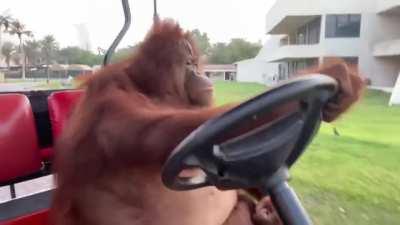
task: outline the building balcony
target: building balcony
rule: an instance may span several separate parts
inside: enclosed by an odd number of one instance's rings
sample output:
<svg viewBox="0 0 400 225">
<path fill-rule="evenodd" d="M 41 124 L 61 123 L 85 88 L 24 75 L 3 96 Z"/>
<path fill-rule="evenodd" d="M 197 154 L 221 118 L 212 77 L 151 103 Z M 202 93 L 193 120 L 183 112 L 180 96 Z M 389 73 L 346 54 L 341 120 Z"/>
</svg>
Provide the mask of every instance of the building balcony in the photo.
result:
<svg viewBox="0 0 400 225">
<path fill-rule="evenodd" d="M 290 61 L 294 60 L 311 58 L 328 57 L 358 57 L 363 51 L 363 46 L 359 38 L 336 38 L 332 39 L 323 39 L 319 44 L 301 45 L 286 45 L 282 46 L 270 53 L 266 59 L 269 62 L 277 62 Z"/>
<path fill-rule="evenodd" d="M 400 15 L 400 1 L 398 0 L 379 0 L 378 3 L 378 13 L 384 15 Z"/>
<path fill-rule="evenodd" d="M 309 20 L 311 20 L 317 16 L 321 16 L 331 14 L 360 14 L 368 12 L 368 13 L 385 12 L 389 9 L 389 12 L 396 12 L 400 11 L 397 9 L 400 4 L 400 0 L 337 0 L 333 1 L 329 0 L 278 0 L 269 11 L 266 16 L 266 34 L 288 34 L 300 25 L 305 23 Z"/>
<path fill-rule="evenodd" d="M 374 46 L 373 52 L 374 56 L 379 57 L 383 57 L 400 56 L 400 39 L 398 39 L 394 40 L 386 41 L 378 43 Z"/>
<path fill-rule="evenodd" d="M 297 1 L 289 0 L 278 0 L 274 5 L 267 14 L 266 19 L 266 33 L 271 34 L 288 34 L 310 21 L 316 17 L 321 15 L 321 10 L 322 9 L 318 8 L 321 4 L 319 0 L 295 0 Z"/>
<path fill-rule="evenodd" d="M 269 29 L 268 34 L 274 35 L 281 34 L 289 34 L 296 31 L 301 27 L 307 24 L 317 18 L 321 16 L 319 15 L 307 15 L 305 16 L 286 16 L 276 24 L 270 28 Z"/>
<path fill-rule="evenodd" d="M 289 45 L 283 46 L 276 50 L 265 59 L 269 62 L 279 62 L 296 60 L 301 59 L 313 58 L 317 58 L 321 56 L 323 54 L 322 49 L 320 44 L 315 44 L 317 45 Z"/>
</svg>

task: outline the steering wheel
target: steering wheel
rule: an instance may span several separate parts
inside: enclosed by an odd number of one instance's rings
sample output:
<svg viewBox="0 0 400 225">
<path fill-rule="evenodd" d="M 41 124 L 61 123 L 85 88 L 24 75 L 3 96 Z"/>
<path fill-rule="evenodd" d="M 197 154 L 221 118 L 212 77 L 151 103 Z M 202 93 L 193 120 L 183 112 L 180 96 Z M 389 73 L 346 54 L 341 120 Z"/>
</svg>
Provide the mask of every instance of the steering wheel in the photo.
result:
<svg viewBox="0 0 400 225">
<path fill-rule="evenodd" d="M 333 78 L 319 74 L 314 74 L 296 78 L 280 85 L 244 103 L 216 118 L 209 120 L 193 132 L 177 146 L 168 159 L 164 166 L 162 174 L 162 180 L 167 187 L 174 190 L 189 190 L 209 186 L 214 186 L 221 190 L 236 189 L 257 188 L 266 194 L 270 195 L 283 219 L 286 224 L 312 224 L 294 193 L 287 184 L 289 177 L 289 169 L 302 154 L 318 130 L 321 120 L 321 111 L 326 102 L 336 94 L 337 88 L 337 83 Z M 256 122 L 275 109 L 291 102 L 299 102 L 300 107 L 295 111 L 284 117 L 234 138 L 219 143 L 226 133 L 247 124 Z M 182 175 L 182 171 L 198 167 L 202 172 L 190 177 Z"/>
</svg>

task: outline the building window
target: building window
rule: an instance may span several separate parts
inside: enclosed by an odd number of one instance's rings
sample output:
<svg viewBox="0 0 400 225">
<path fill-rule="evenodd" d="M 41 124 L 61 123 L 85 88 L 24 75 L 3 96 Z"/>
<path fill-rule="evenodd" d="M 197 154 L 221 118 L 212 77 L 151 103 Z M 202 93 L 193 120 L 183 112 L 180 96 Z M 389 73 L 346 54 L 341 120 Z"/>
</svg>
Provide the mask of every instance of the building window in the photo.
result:
<svg viewBox="0 0 400 225">
<path fill-rule="evenodd" d="M 361 15 L 357 14 L 347 14 L 343 15 L 327 15 L 326 18 L 326 38 L 330 38 L 351 37 L 360 37 L 361 17 Z"/>
<path fill-rule="evenodd" d="M 359 58 L 357 57 L 343 57 L 343 59 L 351 68 L 356 70 L 357 72 L 359 69 Z"/>
<path fill-rule="evenodd" d="M 309 24 L 308 33 L 308 44 L 318 44 L 320 40 L 321 21 L 321 17 L 318 18 L 314 20 Z"/>
<path fill-rule="evenodd" d="M 280 63 L 279 66 L 279 68 L 278 81 L 285 80 L 288 78 L 288 73 L 287 69 L 288 63 Z"/>
<path fill-rule="evenodd" d="M 280 40 L 280 46 L 284 46 L 289 45 L 289 37 L 287 36 L 285 37 Z"/>
<path fill-rule="evenodd" d="M 305 70 L 318 66 L 319 62 L 318 58 L 310 58 L 306 59 L 301 59 L 292 61 L 284 62 L 279 64 L 279 69 L 278 80 L 286 80 L 293 76 L 299 72 Z"/>
<path fill-rule="evenodd" d="M 353 69 L 357 71 L 359 70 L 359 57 L 340 57 L 345 63 Z M 332 60 L 334 63 L 337 59 L 337 57 L 324 57 L 323 61 L 325 62 L 323 63 L 330 64 Z"/>
<path fill-rule="evenodd" d="M 344 57 L 342 58 L 347 64 L 351 65 L 355 65 L 354 66 L 358 65 L 358 61 L 359 61 L 358 57 Z"/>
<path fill-rule="evenodd" d="M 341 57 L 339 58 L 343 60 L 343 61 L 349 65 L 358 65 L 359 58 L 357 57 Z M 328 63 L 328 64 L 332 61 L 336 61 L 338 57 L 324 57 L 324 63 Z"/>
<path fill-rule="evenodd" d="M 296 39 L 296 43 L 300 45 L 302 45 L 307 44 L 306 40 L 307 34 L 307 26 L 304 26 L 300 28 L 297 32 Z"/>
<path fill-rule="evenodd" d="M 306 70 L 310 68 L 318 66 L 318 62 L 319 63 L 317 58 L 308 58 L 310 59 L 306 59 L 297 61 L 296 69 L 295 72 L 297 73 L 299 71 Z"/>
<path fill-rule="evenodd" d="M 229 72 L 224 72 L 224 80 L 227 81 L 234 81 L 235 79 L 235 73 Z"/>
<path fill-rule="evenodd" d="M 305 25 L 299 28 L 296 33 L 296 44 L 302 45 L 307 44 L 318 44 L 320 39 L 320 35 L 321 19 L 322 18 L 318 17 Z"/>
</svg>

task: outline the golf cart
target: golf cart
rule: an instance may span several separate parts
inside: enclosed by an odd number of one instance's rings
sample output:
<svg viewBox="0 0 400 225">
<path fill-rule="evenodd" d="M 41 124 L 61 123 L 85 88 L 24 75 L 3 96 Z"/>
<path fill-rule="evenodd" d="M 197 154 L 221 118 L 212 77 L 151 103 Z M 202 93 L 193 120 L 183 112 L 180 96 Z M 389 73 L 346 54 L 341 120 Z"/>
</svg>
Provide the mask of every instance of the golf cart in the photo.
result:
<svg viewBox="0 0 400 225">
<path fill-rule="evenodd" d="M 336 80 L 320 74 L 316 74 L 295 79 L 277 86 L 262 94 L 247 101 L 223 115 L 208 121 L 196 130 L 177 146 L 165 164 L 162 174 L 162 180 L 168 188 L 182 191 L 212 186 L 225 190 L 236 189 L 256 188 L 266 195 L 270 196 L 283 223 L 287 225 L 311 225 L 311 221 L 292 188 L 288 185 L 289 170 L 303 153 L 317 132 L 321 121 L 321 110 L 327 101 L 335 95 L 337 88 Z M 2 167 L 0 174 L 0 186 L 10 186 L 10 192 L 13 199 L 0 205 L 0 225 L 49 225 L 48 216 L 52 190 L 21 198 L 16 198 L 14 184 L 50 174 L 53 151 L 52 144 L 60 134 L 70 111 L 83 92 L 82 90 L 59 90 L 57 91 L 39 91 L 4 93 L 0 94 L 0 163 Z M 261 118 L 275 108 L 295 101 L 300 103 L 298 110 L 268 125 L 263 126 L 231 139 L 220 142 L 221 137 L 225 132 Z M 129 27 L 130 23 L 130 13 L 128 1 L 122 0 L 125 14 L 125 23 L 120 33 L 106 54 L 104 65 L 108 63 L 112 54 Z M 200 168 L 204 173 L 195 177 L 180 177 L 181 171 L 187 168 Z M 154 0 L 156 17 L 156 2 Z M 23 137 L 24 141 L 19 140 Z"/>
</svg>

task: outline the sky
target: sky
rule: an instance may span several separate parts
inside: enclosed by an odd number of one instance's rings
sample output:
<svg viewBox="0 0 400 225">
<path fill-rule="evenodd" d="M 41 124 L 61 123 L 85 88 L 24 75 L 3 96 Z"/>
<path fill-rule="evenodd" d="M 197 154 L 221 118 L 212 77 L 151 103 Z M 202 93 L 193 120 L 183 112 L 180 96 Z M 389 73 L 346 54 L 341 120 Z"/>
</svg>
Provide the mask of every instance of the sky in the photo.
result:
<svg viewBox="0 0 400 225">
<path fill-rule="evenodd" d="M 54 35 L 61 47 L 72 46 L 81 46 L 89 40 L 91 49 L 95 50 L 99 47 L 106 49 L 110 45 L 122 26 L 124 20 L 121 1 L 117 0 L 1 0 L 0 13 L 6 11 L 26 25 L 28 30 L 32 30 L 37 40 L 48 34 Z M 265 31 L 265 15 L 276 0 L 158 0 L 158 10 L 161 18 L 172 18 L 179 22 L 183 28 L 188 30 L 197 29 L 207 33 L 212 42 L 228 42 L 233 38 L 242 38 L 254 42 L 260 41 L 264 42 L 267 38 Z M 152 23 L 153 5 L 153 0 L 129 0 L 132 13 L 132 24 L 129 31 L 120 45 L 121 47 L 134 44 L 142 40 Z"/>
</svg>

